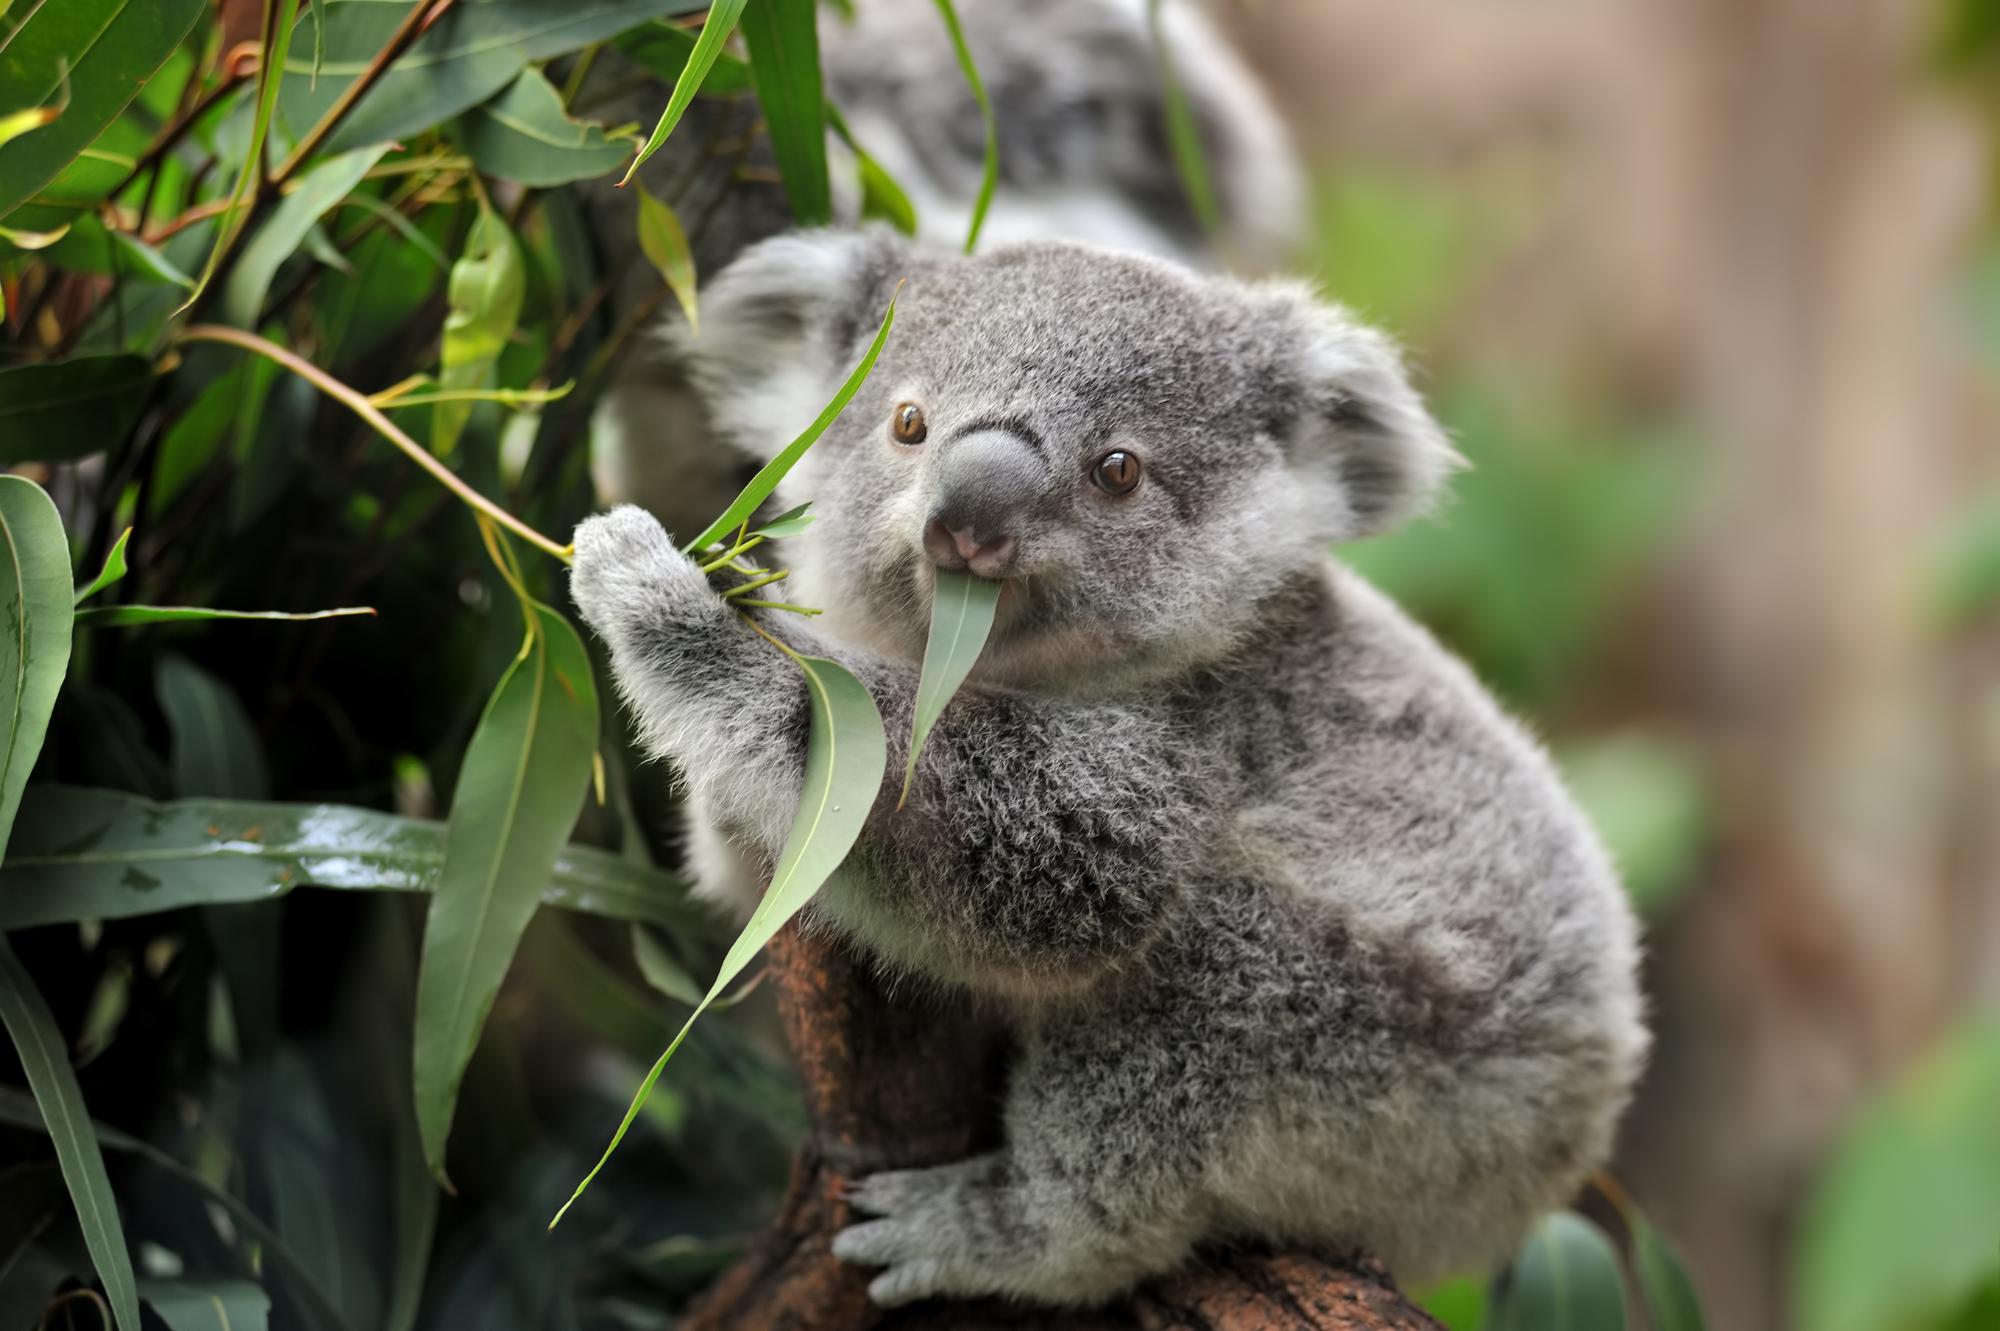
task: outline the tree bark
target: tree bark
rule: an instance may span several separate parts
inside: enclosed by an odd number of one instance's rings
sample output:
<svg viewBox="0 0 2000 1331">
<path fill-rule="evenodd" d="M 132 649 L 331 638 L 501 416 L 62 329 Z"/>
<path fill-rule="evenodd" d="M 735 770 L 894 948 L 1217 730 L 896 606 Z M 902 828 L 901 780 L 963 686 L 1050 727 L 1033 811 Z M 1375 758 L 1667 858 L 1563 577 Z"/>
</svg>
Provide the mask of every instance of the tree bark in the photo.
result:
<svg viewBox="0 0 2000 1331">
<path fill-rule="evenodd" d="M 947 1163 L 997 1145 L 1007 1042 L 1000 1024 L 958 1000 L 891 1001 L 865 966 L 825 931 L 802 934 L 795 922 L 775 937 L 768 951 L 786 1038 L 797 1059 L 811 1125 L 781 1213 L 747 1256 L 719 1278 L 681 1323 L 686 1331 L 1110 1331 L 1436 1331 L 1438 1324 L 1400 1295 L 1377 1263 L 1322 1254 L 1233 1252 L 1147 1286 L 1123 1303 L 1092 1311 L 1047 1310 L 991 1301 L 930 1301 L 885 1313 L 866 1298 L 867 1271 L 837 1261 L 830 1253 L 831 1238 L 853 1218 L 844 1197 L 850 1181 L 880 1170 Z"/>
</svg>

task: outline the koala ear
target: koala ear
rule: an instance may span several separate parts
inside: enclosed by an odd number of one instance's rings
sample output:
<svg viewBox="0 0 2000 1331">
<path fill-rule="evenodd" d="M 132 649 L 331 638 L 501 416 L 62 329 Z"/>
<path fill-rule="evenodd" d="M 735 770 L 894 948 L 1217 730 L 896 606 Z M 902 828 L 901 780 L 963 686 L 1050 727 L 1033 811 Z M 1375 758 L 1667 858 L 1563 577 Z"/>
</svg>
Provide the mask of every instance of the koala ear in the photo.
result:
<svg viewBox="0 0 2000 1331">
<path fill-rule="evenodd" d="M 1400 353 L 1388 337 L 1355 321 L 1342 309 L 1294 294 L 1306 339 L 1298 363 L 1301 379 L 1301 411 L 1287 442 L 1297 463 L 1328 476 L 1344 510 L 1335 537 L 1342 540 L 1384 532 L 1425 511 L 1447 476 L 1464 463 L 1407 379 Z"/>
<path fill-rule="evenodd" d="M 906 270 L 909 251 L 903 239 L 886 228 L 855 231 L 832 229 L 797 232 L 764 241 L 746 250 L 701 290 L 698 331 L 677 323 L 668 333 L 671 354 L 702 393 L 714 429 L 731 443 L 765 459 L 783 447 L 827 402 L 874 332 L 896 280 Z"/>
</svg>

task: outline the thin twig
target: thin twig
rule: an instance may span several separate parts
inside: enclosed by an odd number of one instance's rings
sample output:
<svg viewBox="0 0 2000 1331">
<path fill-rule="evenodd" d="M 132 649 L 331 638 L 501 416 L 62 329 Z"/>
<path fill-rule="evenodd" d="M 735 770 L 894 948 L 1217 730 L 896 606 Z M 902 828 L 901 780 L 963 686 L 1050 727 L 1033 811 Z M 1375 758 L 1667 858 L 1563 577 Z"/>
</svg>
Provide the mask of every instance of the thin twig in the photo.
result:
<svg viewBox="0 0 2000 1331">
<path fill-rule="evenodd" d="M 179 342 L 206 341 L 226 343 L 263 355 L 303 378 L 350 409 L 460 499 L 527 542 L 567 563 L 572 559 L 573 547 L 560 545 L 530 527 L 475 490 L 399 428 L 368 400 L 367 396 L 290 351 L 248 331 L 217 325 L 190 325 L 178 334 Z"/>
<path fill-rule="evenodd" d="M 363 95 L 378 82 L 388 69 L 455 0 L 440 0 L 427 4 L 419 0 L 410 10 L 401 24 L 363 70 L 303 137 L 271 175 L 269 183 L 275 187 L 290 178 L 333 132 Z"/>
</svg>

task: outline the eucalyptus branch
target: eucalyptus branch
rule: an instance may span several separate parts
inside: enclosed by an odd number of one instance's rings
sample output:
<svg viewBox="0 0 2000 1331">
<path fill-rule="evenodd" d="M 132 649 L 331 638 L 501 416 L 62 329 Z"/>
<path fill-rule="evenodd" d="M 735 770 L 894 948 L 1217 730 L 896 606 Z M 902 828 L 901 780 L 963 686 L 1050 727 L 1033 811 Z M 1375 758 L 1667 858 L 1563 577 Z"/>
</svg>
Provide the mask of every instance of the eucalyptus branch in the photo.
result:
<svg viewBox="0 0 2000 1331">
<path fill-rule="evenodd" d="M 342 403 L 468 505 L 528 543 L 567 563 L 573 557 L 573 547 L 560 545 L 530 527 L 474 489 L 388 419 L 367 396 L 290 351 L 252 333 L 227 326 L 197 324 L 181 330 L 177 342 L 216 342 L 228 344 L 262 355 L 310 382 L 317 389 Z"/>
<path fill-rule="evenodd" d="M 277 186 L 295 174 L 342 122 L 362 96 L 376 84 L 390 67 L 456 0 L 418 0 L 385 44 L 272 173 L 269 184 Z"/>
</svg>

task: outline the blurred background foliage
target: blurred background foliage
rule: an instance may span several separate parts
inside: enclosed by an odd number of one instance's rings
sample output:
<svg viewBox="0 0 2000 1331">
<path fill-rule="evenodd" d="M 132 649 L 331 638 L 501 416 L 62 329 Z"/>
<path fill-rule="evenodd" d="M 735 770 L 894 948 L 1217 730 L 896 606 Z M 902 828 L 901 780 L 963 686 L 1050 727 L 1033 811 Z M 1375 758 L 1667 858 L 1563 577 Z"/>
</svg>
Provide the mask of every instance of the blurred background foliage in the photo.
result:
<svg viewBox="0 0 2000 1331">
<path fill-rule="evenodd" d="M 1314 164 L 1313 227 L 1298 268 L 1404 340 L 1469 465 L 1435 519 L 1351 550 L 1352 559 L 1465 656 L 1550 743 L 1623 868 L 1651 933 L 1649 977 L 1661 1039 L 1617 1172 L 1689 1256 L 1713 1327 L 1975 1331 L 2000 1327 L 2000 252 L 2000 7 L 1991 0 L 1222 1 L 1215 10 L 1271 80 Z M 194 622 L 80 630 L 0 884 L 0 907 L 44 889 L 21 846 L 64 852 L 62 786 L 206 801 L 207 815 L 308 847 L 222 905 L 142 909 L 143 884 L 92 880 L 115 912 L 4 916 L 23 973 L 45 1000 L 102 1144 L 151 1327 L 256 1326 L 653 1328 L 732 1255 L 779 1195 L 801 1116 L 761 994 L 696 1030 L 618 1160 L 559 1231 L 543 1232 L 727 939 L 678 897 L 667 792 L 632 759 L 613 707 L 602 707 L 607 799 L 583 799 L 572 877 L 628 873 L 633 908 L 537 912 L 467 1065 L 440 1194 L 411 1116 L 410 1039 L 426 901 L 407 892 L 287 890 L 294 881 L 432 888 L 467 745 L 523 638 L 518 594 L 459 504 L 311 384 L 235 347 L 172 341 L 257 127 L 259 4 L 0 0 L 0 34 L 47 10 L 183 22 L 162 63 L 46 180 L 20 166 L 32 135 L 0 147 L 0 458 L 54 497 L 80 583 L 131 525 L 130 574 L 90 603 L 308 611 L 367 604 L 376 616 L 295 623 Z M 295 193 L 273 190 L 191 315 L 258 332 L 367 393 L 439 373 L 439 330 L 456 308 L 498 351 L 459 362 L 464 383 L 564 398 L 384 408 L 480 494 L 557 540 L 594 506 L 588 409 L 666 288 L 643 266 L 727 251 L 744 194 L 786 208 L 737 43 L 646 182 L 689 248 L 612 261 L 601 225 L 638 236 L 646 196 L 601 188 L 630 159 L 629 88 L 649 121 L 692 50 L 691 3 L 462 0 L 478 25 L 533 17 L 555 37 L 479 31 L 316 147 Z M 10 1090 L 0 1108 L 0 1326 L 101 1326 L 90 1252 L 31 1102 Z M 262 159 L 277 171 L 411 7 L 314 0 L 301 8 Z M 0 87 L 60 85 L 58 128 L 85 125 L 100 83 L 86 66 L 28 68 L 3 44 Z M 347 805 L 418 820 L 320 845 L 276 803 Z M 562 606 L 561 569 L 523 548 L 520 591 Z M 23 370 L 85 363 L 82 391 L 28 391 Z M 1471 1284 L 1438 1296 L 1455 1328 L 1485 1317 Z M 324 202 L 273 219 L 317 180 Z"/>
</svg>

